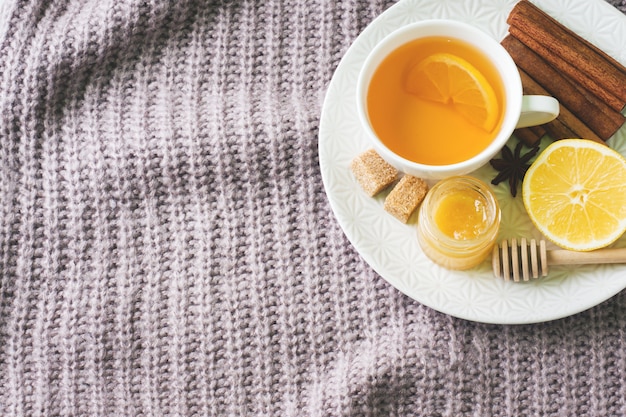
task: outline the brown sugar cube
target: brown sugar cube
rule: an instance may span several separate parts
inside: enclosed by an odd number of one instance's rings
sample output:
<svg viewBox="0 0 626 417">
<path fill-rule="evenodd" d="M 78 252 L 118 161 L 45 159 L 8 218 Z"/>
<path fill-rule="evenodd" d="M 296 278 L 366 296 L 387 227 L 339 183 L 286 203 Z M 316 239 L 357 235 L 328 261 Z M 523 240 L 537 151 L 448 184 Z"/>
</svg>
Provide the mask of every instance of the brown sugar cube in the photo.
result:
<svg viewBox="0 0 626 417">
<path fill-rule="evenodd" d="M 371 197 L 378 193 L 395 181 L 398 175 L 398 171 L 394 167 L 389 164 L 372 149 L 370 149 L 357 156 L 351 163 L 351 169 L 357 180 L 365 192 Z"/>
<path fill-rule="evenodd" d="M 423 179 L 408 175 L 405 175 L 392 190 L 385 199 L 384 209 L 404 223 L 407 223 L 409 218 L 422 201 L 428 190 L 428 185 Z"/>
</svg>

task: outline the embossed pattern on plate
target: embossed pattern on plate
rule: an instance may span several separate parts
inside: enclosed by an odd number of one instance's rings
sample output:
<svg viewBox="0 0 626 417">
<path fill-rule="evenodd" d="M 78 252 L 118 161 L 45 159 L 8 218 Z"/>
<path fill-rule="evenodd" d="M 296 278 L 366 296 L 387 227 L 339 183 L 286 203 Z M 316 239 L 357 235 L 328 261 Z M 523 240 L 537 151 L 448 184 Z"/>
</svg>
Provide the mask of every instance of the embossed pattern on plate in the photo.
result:
<svg viewBox="0 0 626 417">
<path fill-rule="evenodd" d="M 355 248 L 374 270 L 399 290 L 421 303 L 441 312 L 457 317 L 480 322 L 506 324 L 534 323 L 561 318 L 586 310 L 613 296 L 626 287 L 626 265 L 614 265 L 553 267 L 548 278 L 528 283 L 511 283 L 494 278 L 487 262 L 472 271 L 456 272 L 438 267 L 427 259 L 417 243 L 415 224 L 404 225 L 383 210 L 384 194 L 374 198 L 367 197 L 358 186 L 349 169 L 350 161 L 369 146 L 357 118 L 354 102 L 356 81 L 359 70 L 369 51 L 386 35 L 397 28 L 412 22 L 432 18 L 448 18 L 466 21 L 482 29 L 497 39 L 502 39 L 507 33 L 506 17 L 517 1 L 513 0 L 402 0 L 375 19 L 354 42 L 341 61 L 329 86 L 321 115 L 319 138 L 320 165 L 325 189 L 338 222 Z M 626 17 L 603 0 L 535 0 L 536 4 L 555 18 L 607 52 L 622 63 L 626 63 Z M 521 198 L 510 198 L 506 183 L 494 188 L 501 205 L 503 217 L 500 238 L 522 236 L 540 238 L 539 234 L 526 215 Z M 626 126 L 608 141 L 619 152 L 626 155 Z M 472 174 L 488 182 L 496 173 L 488 165 Z M 615 246 L 626 246 L 626 238 L 622 237 Z"/>
</svg>

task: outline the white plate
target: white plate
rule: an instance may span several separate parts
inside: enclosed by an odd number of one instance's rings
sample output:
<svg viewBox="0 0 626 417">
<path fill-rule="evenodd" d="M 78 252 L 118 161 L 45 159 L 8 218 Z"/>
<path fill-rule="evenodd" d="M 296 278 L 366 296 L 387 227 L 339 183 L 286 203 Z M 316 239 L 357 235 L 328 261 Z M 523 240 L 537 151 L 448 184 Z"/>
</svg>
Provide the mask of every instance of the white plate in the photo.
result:
<svg viewBox="0 0 626 417">
<path fill-rule="evenodd" d="M 437 267 L 424 256 L 416 240 L 415 215 L 409 225 L 404 225 L 383 210 L 384 194 L 371 198 L 367 197 L 356 182 L 349 168 L 350 160 L 370 147 L 359 124 L 355 108 L 355 85 L 360 67 L 373 46 L 394 29 L 412 22 L 432 18 L 450 18 L 466 21 L 484 30 L 500 41 L 507 33 L 506 19 L 516 0 L 402 0 L 375 19 L 352 44 L 338 66 L 328 89 L 321 116 L 319 135 L 319 157 L 324 186 L 337 220 L 351 243 L 373 269 L 396 288 L 421 303 L 446 314 L 474 321 L 505 324 L 516 324 L 548 321 L 581 312 L 613 296 L 626 287 L 626 266 L 616 265 L 565 267 L 552 267 L 548 278 L 528 283 L 511 283 L 494 278 L 487 262 L 472 271 L 456 272 Z M 536 4 L 555 18 L 607 52 L 622 63 L 626 62 L 626 17 L 603 0 L 536 0 Z M 522 237 L 540 237 L 524 210 L 520 195 L 515 199 L 510 197 L 506 183 L 495 188 L 504 216 L 499 238 Z M 626 154 L 626 126 L 608 141 L 612 147 Z M 472 174 L 489 182 L 496 172 L 488 166 Z M 621 238 L 616 245 L 626 247 L 626 238 Z"/>
</svg>

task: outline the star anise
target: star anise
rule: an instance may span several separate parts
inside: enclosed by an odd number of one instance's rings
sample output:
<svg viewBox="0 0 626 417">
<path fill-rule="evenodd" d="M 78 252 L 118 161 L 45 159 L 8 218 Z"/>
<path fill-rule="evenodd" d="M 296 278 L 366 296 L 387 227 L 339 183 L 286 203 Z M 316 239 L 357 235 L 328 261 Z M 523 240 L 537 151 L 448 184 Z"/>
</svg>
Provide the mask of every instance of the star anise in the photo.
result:
<svg viewBox="0 0 626 417">
<path fill-rule="evenodd" d="M 539 152 L 539 145 L 534 146 L 525 154 L 521 156 L 523 142 L 519 142 L 516 146 L 513 152 L 505 145 L 501 151 L 502 159 L 492 159 L 490 162 L 491 166 L 499 172 L 495 178 L 490 182 L 495 185 L 503 181 L 508 180 L 510 190 L 512 197 L 516 196 L 519 183 L 523 180 L 524 176 L 530 165 L 529 161 Z"/>
</svg>

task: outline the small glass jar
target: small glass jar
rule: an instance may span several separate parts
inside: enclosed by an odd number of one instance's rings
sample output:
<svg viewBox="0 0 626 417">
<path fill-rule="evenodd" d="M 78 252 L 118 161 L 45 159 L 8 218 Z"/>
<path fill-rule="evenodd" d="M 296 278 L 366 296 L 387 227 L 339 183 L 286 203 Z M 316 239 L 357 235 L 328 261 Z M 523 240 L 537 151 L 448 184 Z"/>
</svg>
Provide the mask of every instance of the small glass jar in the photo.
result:
<svg viewBox="0 0 626 417">
<path fill-rule="evenodd" d="M 469 176 L 455 176 L 441 181 L 433 186 L 421 205 L 418 220 L 418 241 L 425 255 L 436 263 L 446 268 L 456 270 L 464 270 L 472 268 L 483 262 L 491 252 L 496 241 L 501 219 L 501 214 L 498 202 L 490 187 L 482 181 Z"/>
</svg>

